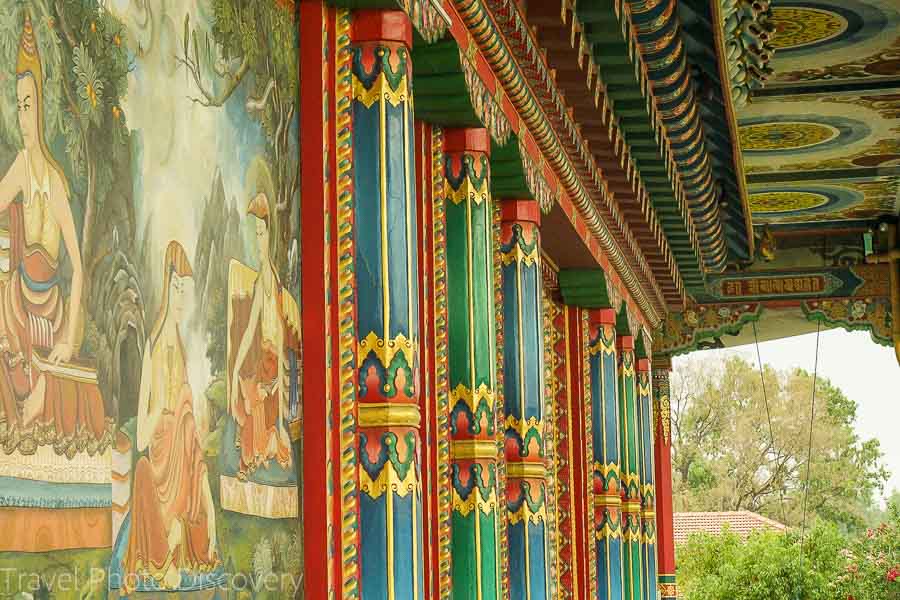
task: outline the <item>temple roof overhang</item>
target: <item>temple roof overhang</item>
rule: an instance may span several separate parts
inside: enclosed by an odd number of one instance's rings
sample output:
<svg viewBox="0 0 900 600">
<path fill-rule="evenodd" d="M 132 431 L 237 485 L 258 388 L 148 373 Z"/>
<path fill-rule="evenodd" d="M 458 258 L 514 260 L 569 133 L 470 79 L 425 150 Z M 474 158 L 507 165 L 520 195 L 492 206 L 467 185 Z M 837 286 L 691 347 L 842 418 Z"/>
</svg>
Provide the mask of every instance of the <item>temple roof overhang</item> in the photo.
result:
<svg viewBox="0 0 900 600">
<path fill-rule="evenodd" d="M 626 304 L 632 321 L 652 335 L 655 351 L 674 353 L 739 337 L 743 326 L 765 314 L 777 314 L 796 334 L 812 323 L 868 329 L 879 343 L 898 343 L 900 328 L 894 325 L 897 264 L 890 262 L 900 201 L 900 7 L 892 0 L 376 0 L 350 1 L 350 5 L 396 6 L 409 12 L 419 36 L 413 50 L 417 117 L 439 125 L 487 126 L 492 136 L 493 191 L 496 196 L 527 195 L 542 201 L 546 282 L 558 290 L 561 272 L 602 270 L 610 304 Z"/>
</svg>

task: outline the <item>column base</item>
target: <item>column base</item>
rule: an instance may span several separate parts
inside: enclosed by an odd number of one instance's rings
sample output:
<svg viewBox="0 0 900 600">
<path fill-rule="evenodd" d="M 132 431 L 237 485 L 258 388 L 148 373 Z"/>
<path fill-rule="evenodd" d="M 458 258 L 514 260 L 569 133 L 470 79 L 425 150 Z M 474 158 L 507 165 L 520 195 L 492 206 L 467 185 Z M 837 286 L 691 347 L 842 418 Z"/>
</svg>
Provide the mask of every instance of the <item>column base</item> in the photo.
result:
<svg viewBox="0 0 900 600">
<path fill-rule="evenodd" d="M 659 600 L 677 600 L 678 596 L 676 581 L 675 575 L 658 575 L 658 592 Z"/>
</svg>

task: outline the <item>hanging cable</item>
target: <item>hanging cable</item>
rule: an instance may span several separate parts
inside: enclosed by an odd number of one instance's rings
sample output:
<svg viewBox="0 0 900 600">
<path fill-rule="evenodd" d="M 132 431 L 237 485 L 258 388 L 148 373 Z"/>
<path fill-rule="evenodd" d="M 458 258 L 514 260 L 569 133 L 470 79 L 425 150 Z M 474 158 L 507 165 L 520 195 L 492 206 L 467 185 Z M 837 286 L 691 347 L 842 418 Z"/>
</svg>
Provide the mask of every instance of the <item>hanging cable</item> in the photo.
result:
<svg viewBox="0 0 900 600">
<path fill-rule="evenodd" d="M 774 453 L 776 446 L 771 414 L 770 408 L 767 395 L 767 390 L 764 376 L 764 372 L 757 331 L 756 323 L 754 321 L 752 325 L 758 360 L 759 371 L 767 418 L 770 437 L 770 444 Z M 786 522 L 786 516 L 783 492 L 783 487 L 779 492 L 782 517 L 782 523 Z"/>
<path fill-rule="evenodd" d="M 821 321 L 817 321 L 816 346 L 813 376 L 813 381 L 809 430 L 808 450 L 804 488 L 803 515 L 801 528 L 800 541 L 800 554 L 799 556 L 800 566 L 801 570 L 803 566 L 804 550 L 804 541 L 807 522 L 807 514 L 812 451 L 813 441 L 813 431 L 815 415 L 816 398 L 817 376 L 819 353 L 819 346 L 821 327 Z"/>
</svg>

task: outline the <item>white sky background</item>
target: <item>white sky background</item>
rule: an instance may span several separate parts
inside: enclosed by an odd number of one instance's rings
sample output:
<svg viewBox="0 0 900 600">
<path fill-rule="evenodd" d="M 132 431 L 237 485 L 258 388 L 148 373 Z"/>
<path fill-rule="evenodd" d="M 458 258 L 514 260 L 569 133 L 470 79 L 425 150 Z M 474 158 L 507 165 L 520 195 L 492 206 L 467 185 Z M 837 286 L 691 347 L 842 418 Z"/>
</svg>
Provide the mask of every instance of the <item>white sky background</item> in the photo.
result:
<svg viewBox="0 0 900 600">
<path fill-rule="evenodd" d="M 884 454 L 883 462 L 891 477 L 885 488 L 885 495 L 889 495 L 892 489 L 900 489 L 900 367 L 897 363 L 893 349 L 875 344 L 867 332 L 850 332 L 840 329 L 821 332 L 818 373 L 827 378 L 858 404 L 856 429 L 862 439 L 877 438 Z M 763 363 L 772 365 L 779 370 L 788 370 L 799 367 L 812 373 L 815 359 L 816 333 L 760 343 L 760 349 Z M 740 355 L 755 365 L 757 361 L 755 346 L 751 344 L 732 348 L 691 353 L 690 358 L 716 357 L 732 355 Z M 673 362 L 676 369 L 683 358 L 679 357 Z"/>
</svg>

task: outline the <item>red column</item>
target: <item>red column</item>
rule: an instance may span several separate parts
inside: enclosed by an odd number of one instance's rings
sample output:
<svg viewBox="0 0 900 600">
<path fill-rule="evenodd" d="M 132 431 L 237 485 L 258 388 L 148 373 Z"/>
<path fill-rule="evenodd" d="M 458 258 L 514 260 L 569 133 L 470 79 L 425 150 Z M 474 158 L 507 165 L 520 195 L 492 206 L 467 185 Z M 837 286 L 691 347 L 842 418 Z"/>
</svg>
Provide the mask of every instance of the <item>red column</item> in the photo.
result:
<svg viewBox="0 0 900 600">
<path fill-rule="evenodd" d="M 671 359 L 668 355 L 653 358 L 653 380 L 654 418 L 656 430 L 655 463 L 657 502 L 656 506 L 659 598 L 663 600 L 673 600 L 677 599 L 673 514 L 671 448 L 671 420 L 669 396 L 669 378 L 671 370 Z"/>
<path fill-rule="evenodd" d="M 305 597 L 317 600 L 324 600 L 342 578 L 340 557 L 336 552 L 340 538 L 334 524 L 340 520 L 340 502 L 329 490 L 328 481 L 340 476 L 336 455 L 336 386 L 327 365 L 335 357 L 327 342 L 332 335 L 336 306 L 328 300 L 333 291 L 328 273 L 334 266 L 334 249 L 327 241 L 334 229 L 334 199 L 326 186 L 326 175 L 333 152 L 331 130 L 319 94 L 309 93 L 300 97 L 301 128 L 311 138 L 301 145 L 302 242 L 304 257 L 301 284 L 303 302 L 302 321 L 304 332 L 322 332 L 318 335 L 304 335 L 303 406 L 303 482 L 307 492 L 302 495 L 304 550 L 304 579 Z M 333 89 L 332 66 L 321 59 L 326 56 L 323 27 L 331 40 L 334 32 L 334 12 L 320 3 L 301 3 L 300 34 L 301 46 L 300 78 L 305 88 L 326 94 Z"/>
</svg>

